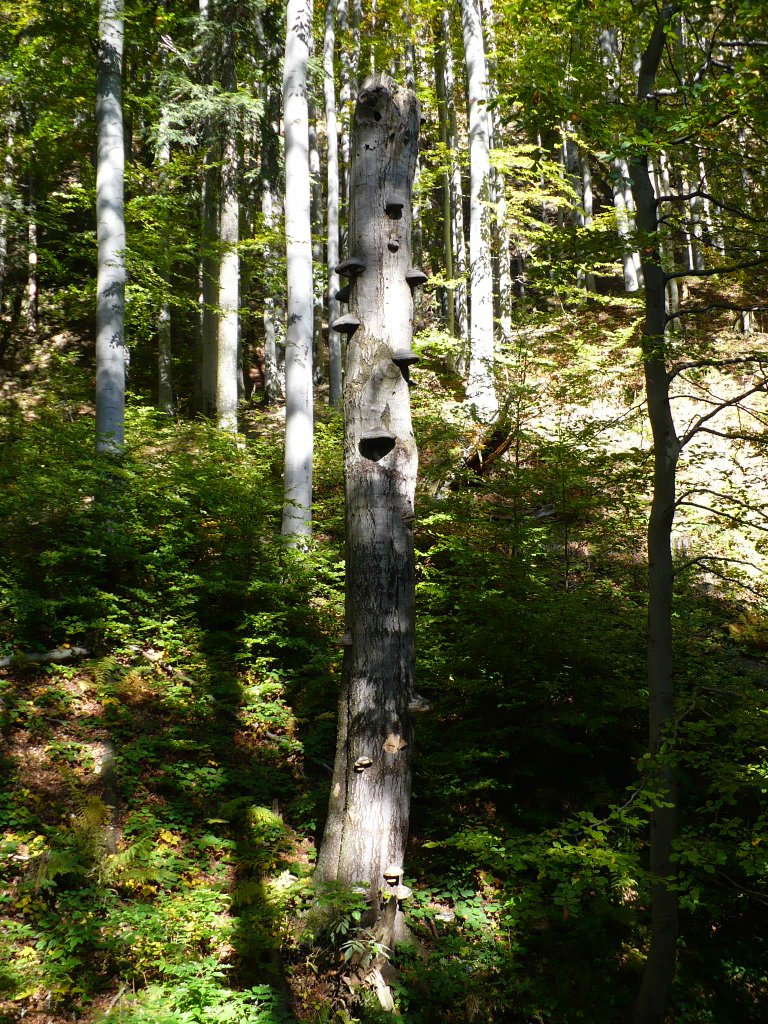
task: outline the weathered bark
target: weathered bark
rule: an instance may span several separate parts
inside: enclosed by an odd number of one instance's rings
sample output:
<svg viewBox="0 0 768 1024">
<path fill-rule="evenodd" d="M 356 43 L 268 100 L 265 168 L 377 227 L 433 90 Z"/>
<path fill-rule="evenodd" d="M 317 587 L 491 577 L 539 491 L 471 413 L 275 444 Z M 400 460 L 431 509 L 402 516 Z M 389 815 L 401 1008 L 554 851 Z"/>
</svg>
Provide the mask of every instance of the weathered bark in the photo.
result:
<svg viewBox="0 0 768 1024">
<path fill-rule="evenodd" d="M 667 730 L 673 719 L 675 705 L 673 671 L 672 632 L 673 567 L 671 537 L 675 506 L 676 470 L 681 448 L 671 411 L 665 337 L 665 276 L 658 247 L 658 220 L 648 155 L 642 154 L 633 159 L 631 169 L 638 224 L 644 239 L 645 319 L 641 338 L 649 416 L 654 443 L 654 468 L 653 491 L 648 528 L 648 636 L 649 752 L 665 806 L 656 807 L 652 817 L 650 839 L 650 870 L 654 878 L 651 897 L 651 935 L 649 951 L 634 1012 L 634 1024 L 663 1024 L 676 965 L 678 898 L 674 888 L 675 866 L 672 858 L 676 829 L 676 774 L 663 749 Z M 659 14 L 642 58 L 638 78 L 638 130 L 652 130 L 653 116 L 649 95 L 653 92 L 664 45 L 665 31 L 675 9 L 666 6 Z"/>
<path fill-rule="evenodd" d="M 480 421 L 488 422 L 493 419 L 498 410 L 494 378 L 493 284 L 491 258 L 491 237 L 489 211 L 490 160 L 489 130 L 487 116 L 487 73 L 481 23 L 477 0 L 460 0 L 467 78 L 470 161 L 470 290 L 471 302 L 469 367 L 466 394 L 467 404 Z"/>
<path fill-rule="evenodd" d="M 96 109 L 97 155 L 96 206 L 98 257 L 96 313 L 96 447 L 99 452 L 118 453 L 123 449 L 124 429 L 126 354 L 124 327 L 125 263 L 124 179 L 124 146 L 121 96 L 123 39 L 123 0 L 100 0 Z"/>
<path fill-rule="evenodd" d="M 451 204 L 451 177 L 449 164 L 446 163 L 441 186 L 443 241 L 443 253 L 446 281 L 445 293 L 446 305 L 446 324 L 449 335 L 455 336 L 455 288 L 453 282 L 453 250 Z M 440 141 L 443 147 L 446 161 L 452 158 L 448 146 L 448 106 L 445 77 L 446 55 L 447 40 L 442 30 L 442 21 L 448 13 L 444 11 L 436 27 L 434 53 L 434 68 Z"/>
<path fill-rule="evenodd" d="M 285 220 L 287 271 L 288 319 L 286 338 L 286 417 L 283 534 L 296 539 L 311 536 L 313 436 L 313 389 L 312 366 L 313 316 L 313 289 L 307 91 L 306 86 L 312 16 L 311 0 L 288 0 L 286 50 L 283 81 L 286 179 Z"/>
<path fill-rule="evenodd" d="M 412 726 L 407 711 L 414 678 L 414 562 L 412 533 L 417 454 L 411 423 L 408 376 L 412 338 L 411 215 L 411 197 L 418 141 L 419 109 L 415 94 L 396 86 L 388 76 L 372 76 L 362 86 L 356 108 L 350 220 L 350 249 L 363 268 L 351 277 L 350 322 L 344 388 L 346 508 L 346 629 L 336 757 L 328 817 L 317 869 L 318 878 L 365 886 L 376 909 L 386 867 L 402 867 L 408 828 Z"/>
<path fill-rule="evenodd" d="M 342 385 L 342 365 L 341 336 L 331 326 L 339 317 L 340 307 L 335 293 L 339 290 L 339 277 L 335 269 L 339 261 L 339 173 L 338 140 L 334 64 L 335 38 L 335 19 L 338 0 L 326 0 L 323 56 L 325 113 L 327 141 L 327 230 L 328 304 L 329 390 L 329 401 L 332 406 L 337 406 L 341 403 Z"/>
<path fill-rule="evenodd" d="M 239 223 L 240 211 L 238 187 L 239 164 L 238 141 L 238 127 L 234 114 L 229 112 L 224 120 L 220 174 L 218 300 L 217 360 L 216 373 L 216 415 L 220 429 L 236 432 L 238 427 L 239 307 Z M 225 48 L 222 60 L 222 87 L 226 92 L 235 93 L 237 86 L 233 29 L 229 28 L 225 36 Z"/>
</svg>

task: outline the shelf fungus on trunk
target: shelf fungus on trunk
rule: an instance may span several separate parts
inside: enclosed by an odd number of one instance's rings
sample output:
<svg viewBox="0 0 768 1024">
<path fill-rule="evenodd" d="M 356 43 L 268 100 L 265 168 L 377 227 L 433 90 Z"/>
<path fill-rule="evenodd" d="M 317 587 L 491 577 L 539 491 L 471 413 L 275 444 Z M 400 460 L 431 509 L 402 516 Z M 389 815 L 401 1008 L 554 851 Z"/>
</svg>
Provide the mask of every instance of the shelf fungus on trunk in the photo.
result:
<svg viewBox="0 0 768 1024">
<path fill-rule="evenodd" d="M 400 370 L 405 380 L 410 383 L 410 368 L 421 360 L 419 355 L 410 349 L 399 349 L 392 353 L 391 360 Z"/>
<path fill-rule="evenodd" d="M 352 313 L 347 313 L 335 320 L 331 326 L 331 328 L 341 334 L 346 335 L 348 340 L 357 330 L 361 325 L 360 319 Z"/>
<path fill-rule="evenodd" d="M 412 189 L 418 144 L 419 106 L 414 92 L 398 87 L 387 75 L 370 76 L 361 86 L 354 117 L 354 141 L 350 175 L 349 246 L 355 256 L 338 267 L 351 279 L 349 313 L 360 323 L 347 342 L 344 381 L 346 528 L 346 630 L 353 640 L 344 650 L 336 758 L 327 821 L 315 877 L 348 885 L 364 884 L 370 899 L 374 933 L 390 948 L 408 936 L 398 898 L 382 900 L 384 867 L 403 863 L 406 846 L 410 800 L 413 721 L 408 705 L 414 690 L 414 556 L 413 525 L 417 454 L 412 428 L 407 370 L 416 359 L 412 349 L 413 295 L 408 275 L 411 268 Z M 402 867 L 392 889 L 402 885 Z M 373 759 L 369 767 L 359 768 L 365 758 Z"/>
<path fill-rule="evenodd" d="M 348 303 L 350 300 L 351 288 L 351 284 L 349 283 L 344 286 L 335 292 L 335 297 L 338 302 Z"/>
<path fill-rule="evenodd" d="M 385 200 L 385 211 L 388 217 L 393 220 L 400 220 L 403 215 L 403 210 L 407 201 L 403 194 L 394 194 Z"/>
<path fill-rule="evenodd" d="M 417 287 L 422 286 L 428 281 L 428 275 L 422 270 L 420 268 L 412 267 L 406 272 L 406 280 L 412 291 Z"/>
<path fill-rule="evenodd" d="M 346 259 L 336 266 L 335 270 L 339 275 L 353 278 L 363 273 L 366 269 L 366 265 L 364 261 L 358 257 L 351 256 Z"/>
</svg>

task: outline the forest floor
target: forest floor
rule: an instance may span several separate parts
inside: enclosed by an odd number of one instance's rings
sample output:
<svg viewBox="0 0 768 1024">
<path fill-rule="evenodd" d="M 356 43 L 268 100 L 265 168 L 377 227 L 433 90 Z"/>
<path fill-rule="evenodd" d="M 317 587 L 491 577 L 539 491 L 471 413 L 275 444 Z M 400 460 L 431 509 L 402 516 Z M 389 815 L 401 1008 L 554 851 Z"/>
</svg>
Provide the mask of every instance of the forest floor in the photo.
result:
<svg viewBox="0 0 768 1024">
<path fill-rule="evenodd" d="M 282 457 L 276 416 L 250 409 L 245 445 L 203 423 L 171 422 L 134 401 L 129 411 L 127 454 L 115 464 L 93 456 L 89 382 L 76 339 L 60 334 L 45 350 L 45 388 L 33 363 L 4 386 L 0 507 L 6 525 L 0 557 L 1 655 L 44 651 L 69 643 L 89 652 L 59 664 L 14 663 L 1 669 L 0 1022 L 48 1024 L 248 1024 L 376 1022 L 378 1010 L 343 984 L 345 957 L 359 950 L 360 896 L 345 890 L 315 891 L 311 874 L 331 777 L 343 615 L 341 421 L 323 406 L 317 408 L 315 545 L 304 555 L 279 544 Z M 526 319 L 502 372 L 515 443 L 480 475 L 461 466 L 476 440 L 461 411 L 459 387 L 441 363 L 441 339 L 425 334 L 413 408 L 421 461 L 417 534 L 419 688 L 433 708 L 418 720 L 408 875 L 414 894 L 407 913 L 420 950 L 397 950 L 399 1018 L 411 1024 L 488 1021 L 614 1024 L 633 997 L 647 942 L 646 826 L 658 798 L 645 774 L 644 537 L 650 451 L 642 409 L 634 306 L 614 303 Z M 768 1004 L 764 915 L 768 818 L 764 806 L 768 625 L 748 565 L 729 583 L 704 560 L 679 582 L 675 621 L 680 713 L 674 744 L 685 796 L 680 855 L 683 945 L 677 999 L 679 1024 L 762 1021 Z M 744 547 L 744 521 L 718 521 L 693 508 L 676 535 L 679 561 L 709 554 L 761 565 L 765 547 L 754 532 Z M 766 466 L 744 449 L 732 470 L 719 449 L 691 460 L 711 492 L 725 480 L 737 502 L 761 480 Z M 701 374 L 680 391 L 684 419 L 716 392 Z M 705 339 L 689 330 L 680 356 L 706 352 Z"/>
</svg>

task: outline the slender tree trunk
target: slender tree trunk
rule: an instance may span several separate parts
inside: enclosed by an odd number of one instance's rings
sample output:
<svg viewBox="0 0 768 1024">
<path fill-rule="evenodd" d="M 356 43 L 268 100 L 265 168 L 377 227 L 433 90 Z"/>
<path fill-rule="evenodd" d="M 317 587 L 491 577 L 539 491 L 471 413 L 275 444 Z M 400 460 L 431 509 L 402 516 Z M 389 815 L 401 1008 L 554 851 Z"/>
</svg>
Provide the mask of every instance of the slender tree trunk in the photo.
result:
<svg viewBox="0 0 768 1024">
<path fill-rule="evenodd" d="M 38 280 L 38 232 L 36 190 L 36 184 L 34 172 L 30 172 L 28 178 L 27 201 L 27 282 L 25 292 L 25 312 L 27 335 L 33 341 L 37 338 L 38 328 L 39 285 Z"/>
<path fill-rule="evenodd" d="M 161 300 L 158 318 L 158 409 L 170 416 L 174 415 L 175 409 L 173 394 L 171 344 L 170 267 L 170 239 L 167 225 L 163 230 L 160 275 L 163 283 L 164 293 Z M 160 170 L 158 184 L 159 189 L 162 195 L 167 184 L 167 169 L 170 162 L 170 147 L 168 111 L 164 106 L 161 111 L 157 145 L 156 160 Z M 164 93 L 167 89 L 167 81 L 163 80 Z"/>
<path fill-rule="evenodd" d="M 124 440 L 126 357 L 124 326 L 125 268 L 124 176 L 124 145 L 121 94 L 123 39 L 123 0 L 100 0 L 96 111 L 97 153 L 96 206 L 98 257 L 96 315 L 96 447 L 99 452 L 118 453 L 122 451 Z"/>
<path fill-rule="evenodd" d="M 453 284 L 454 268 L 451 205 L 451 175 L 448 161 L 452 159 L 448 142 L 448 101 L 446 89 L 446 51 L 447 41 L 442 28 L 442 21 L 447 15 L 447 11 L 443 11 L 435 29 L 434 67 L 440 140 L 443 147 L 446 166 L 442 176 L 441 194 L 442 200 L 443 251 L 445 274 L 448 283 L 445 290 L 446 304 L 446 324 L 449 335 L 454 336 L 456 332 L 455 321 L 455 288 Z"/>
<path fill-rule="evenodd" d="M 588 156 L 582 156 L 580 162 L 581 174 L 583 213 L 583 226 L 588 229 L 593 225 L 593 194 L 591 170 Z M 593 292 L 596 290 L 594 274 L 589 270 L 585 275 L 585 287 L 587 291 Z"/>
<path fill-rule="evenodd" d="M 498 410 L 494 378 L 493 284 L 491 260 L 491 238 L 489 212 L 490 158 L 489 133 L 487 117 L 487 73 L 481 23 L 477 0 L 460 0 L 461 14 L 466 64 L 469 114 L 470 178 L 470 293 L 471 297 L 470 354 L 466 401 L 479 421 L 488 422 L 493 419 Z"/>
<path fill-rule="evenodd" d="M 646 240 L 644 248 L 645 308 L 642 347 L 649 415 L 654 443 L 654 468 L 653 491 L 648 528 L 648 559 L 649 569 L 648 626 L 649 750 L 666 806 L 657 807 L 652 816 L 650 840 L 650 870 L 653 875 L 650 946 L 634 1014 L 634 1024 L 663 1024 L 676 965 L 678 900 L 674 885 L 676 871 L 673 859 L 673 846 L 676 835 L 676 813 L 677 787 L 675 771 L 663 747 L 675 710 L 672 639 L 673 568 L 671 534 L 675 508 L 676 470 L 681 448 L 671 413 L 665 337 L 665 277 L 657 242 L 658 220 L 648 155 L 642 154 L 633 159 L 631 171 L 639 228 Z M 666 6 L 659 14 L 640 65 L 637 96 L 640 109 L 637 127 L 640 133 L 653 130 L 653 103 L 646 98 L 653 92 L 664 46 L 665 32 L 674 10 Z"/>
<path fill-rule="evenodd" d="M 314 270 L 323 263 L 323 192 L 321 176 L 321 162 L 318 142 L 316 105 L 312 97 L 308 93 L 308 125 L 311 204 L 310 202 L 311 218 L 314 293 L 313 334 L 313 379 L 316 384 L 320 384 L 324 378 L 323 313 L 323 278 Z M 310 59 L 314 58 L 314 39 L 310 36 Z"/>
<path fill-rule="evenodd" d="M 490 187 L 492 207 L 494 211 L 493 224 L 494 241 L 498 264 L 497 271 L 498 304 L 501 340 L 506 346 L 511 340 L 512 307 L 513 303 L 511 263 L 511 243 L 507 217 L 507 202 L 505 177 L 499 170 L 492 167 Z M 494 112 L 494 105 L 498 97 L 498 89 L 496 65 L 496 45 L 495 18 L 492 0 L 481 0 L 481 9 L 488 49 L 487 67 L 488 71 L 487 86 L 489 105 L 487 111 L 490 150 L 496 149 L 500 145 L 499 130 Z"/>
<path fill-rule="evenodd" d="M 286 338 L 286 421 L 283 534 L 298 541 L 311 535 L 312 472 L 313 450 L 313 385 L 312 362 L 313 318 L 313 292 L 307 88 L 307 70 L 312 19 L 311 0 L 288 0 L 286 48 L 283 83 L 285 138 L 285 166 L 286 180 L 285 223 L 287 266 L 288 322 Z"/>
<path fill-rule="evenodd" d="M 11 212 L 13 207 L 13 181 L 14 161 L 13 157 L 15 134 L 16 113 L 10 112 L 5 151 L 3 155 L 3 167 L 2 184 L 0 192 L 0 317 L 2 316 L 6 277 L 8 269 L 8 236 Z"/>
<path fill-rule="evenodd" d="M 238 187 L 239 165 L 237 125 L 234 114 L 228 113 L 224 122 L 220 175 L 218 305 L 219 310 L 217 340 L 216 414 L 220 429 L 237 432 L 239 345 L 239 222 L 240 212 Z M 222 88 L 232 94 L 237 91 L 236 62 L 234 50 L 234 33 L 230 26 L 225 35 L 225 49 L 222 61 Z"/>
<path fill-rule="evenodd" d="M 360 262 L 348 269 L 351 286 L 350 313 L 343 328 L 349 333 L 344 389 L 346 509 L 346 627 L 337 748 L 328 819 L 318 862 L 318 878 L 364 885 L 377 908 L 385 869 L 391 865 L 402 871 L 408 827 L 412 728 L 407 710 L 414 676 L 414 564 L 412 532 L 417 455 L 411 424 L 408 375 L 412 361 L 412 287 L 418 283 L 411 273 L 411 197 L 418 142 L 419 108 L 414 93 L 397 87 L 388 76 L 373 76 L 363 84 L 356 108 L 350 220 L 351 257 Z"/>
<path fill-rule="evenodd" d="M 336 268 L 339 261 L 339 179 L 338 136 L 336 104 L 334 62 L 335 42 L 335 22 L 338 0 L 326 0 L 323 56 L 325 112 L 327 140 L 327 230 L 329 378 L 330 388 L 329 401 L 332 406 L 337 406 L 341 403 L 342 386 L 341 335 L 331 327 L 339 316 L 340 308 L 336 293 L 339 289 L 339 278 Z"/>
</svg>

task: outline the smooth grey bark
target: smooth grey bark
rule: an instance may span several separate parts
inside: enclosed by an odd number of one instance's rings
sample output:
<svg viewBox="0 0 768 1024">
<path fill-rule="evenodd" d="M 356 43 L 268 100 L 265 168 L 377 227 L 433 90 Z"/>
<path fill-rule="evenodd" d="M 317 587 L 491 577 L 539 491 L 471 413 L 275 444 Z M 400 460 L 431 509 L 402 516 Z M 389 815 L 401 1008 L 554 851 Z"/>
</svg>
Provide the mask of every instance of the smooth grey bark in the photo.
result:
<svg viewBox="0 0 768 1024">
<path fill-rule="evenodd" d="M 237 432 L 239 360 L 239 228 L 240 209 L 238 187 L 239 165 L 238 140 L 238 125 L 234 113 L 229 112 L 224 120 L 219 185 L 219 219 L 218 316 L 216 382 L 216 415 L 219 428 L 232 432 Z M 222 67 L 222 89 L 233 94 L 237 89 L 236 67 L 234 48 L 234 33 L 231 28 L 226 31 Z"/>
<path fill-rule="evenodd" d="M 5 151 L 3 157 L 3 166 L 2 187 L 0 191 L 0 316 L 2 313 L 5 290 L 5 280 L 8 268 L 8 235 L 11 211 L 13 206 L 13 184 L 14 162 L 13 155 L 16 115 L 12 111 L 9 116 Z"/>
<path fill-rule="evenodd" d="M 470 160 L 470 224 L 469 261 L 471 308 L 470 325 L 470 349 L 466 401 L 475 416 L 482 422 L 490 422 L 498 411 L 494 377 L 493 285 L 491 257 L 491 236 L 489 210 L 490 162 L 490 143 L 487 113 L 487 70 L 480 15 L 477 0 L 460 0 L 461 16 L 467 76 L 468 117 Z"/>
<path fill-rule="evenodd" d="M 124 443 L 126 356 L 124 323 L 125 287 L 124 154 L 122 106 L 123 0 L 99 0 L 99 30 L 96 85 L 97 89 L 96 110 L 97 156 L 96 204 L 98 259 L 96 290 L 96 447 L 99 452 L 120 453 Z"/>
<path fill-rule="evenodd" d="M 286 44 L 283 85 L 286 190 L 285 195 L 285 217 L 288 320 L 286 336 L 286 417 L 284 499 L 282 534 L 297 541 L 311 535 L 312 472 L 313 454 L 313 378 L 312 371 L 313 303 L 312 240 L 311 235 L 307 71 L 312 20 L 312 0 L 288 0 Z"/>
<path fill-rule="evenodd" d="M 202 351 L 201 391 L 203 415 L 213 418 L 216 410 L 216 401 L 218 314 L 218 259 L 216 253 L 219 215 L 216 181 L 217 177 L 213 154 L 209 152 L 205 157 L 202 173 L 202 236 L 200 314 Z"/>
<path fill-rule="evenodd" d="M 644 239 L 645 317 L 641 340 L 649 418 L 654 442 L 654 480 L 648 528 L 648 633 L 649 753 L 665 806 L 658 806 L 652 814 L 650 838 L 650 870 L 654 878 L 651 896 L 651 934 L 649 950 L 634 1011 L 634 1024 L 663 1024 L 677 963 L 678 899 L 674 886 L 676 868 L 673 859 L 673 846 L 677 831 L 677 782 L 675 770 L 664 748 L 666 733 L 673 720 L 675 708 L 672 637 L 672 608 L 674 577 L 671 536 L 676 503 L 676 471 L 681 449 L 670 406 L 670 380 L 667 368 L 666 339 L 666 280 L 658 245 L 658 218 L 648 154 L 641 154 L 632 159 L 631 170 L 638 225 Z M 660 10 L 640 63 L 637 92 L 638 109 L 637 130 L 653 130 L 653 100 L 648 98 L 653 92 L 663 52 L 666 28 L 675 14 L 672 5 Z"/>
<path fill-rule="evenodd" d="M 281 91 L 266 81 L 263 86 L 264 113 L 262 118 L 260 159 L 261 167 L 261 210 L 264 228 L 271 235 L 276 232 L 280 221 L 281 200 L 279 196 L 279 167 Z M 273 404 L 283 397 L 283 388 L 279 368 L 279 338 L 278 321 L 279 305 L 274 296 L 272 288 L 268 282 L 265 288 L 263 315 L 264 341 L 264 400 L 267 405 Z M 271 266 L 278 254 L 271 243 L 266 242 L 264 250 L 264 266 Z"/>
<path fill-rule="evenodd" d="M 448 334 L 454 336 L 456 332 L 455 321 L 455 288 L 453 282 L 454 271 L 451 205 L 451 177 L 449 165 L 446 163 L 441 185 L 443 244 L 443 256 L 447 283 L 445 288 L 446 310 L 446 323 Z M 445 78 L 446 52 L 447 41 L 442 29 L 442 21 L 448 14 L 444 11 L 436 27 L 433 65 L 434 69 L 440 139 L 445 155 L 444 159 L 447 161 L 452 158 L 448 146 L 448 103 Z"/>
<path fill-rule="evenodd" d="M 662 264 L 667 271 L 675 271 L 675 259 L 674 244 L 667 224 L 662 223 L 662 219 L 669 213 L 670 204 L 661 201 L 659 197 L 670 195 L 671 186 L 668 165 L 663 151 L 660 151 L 658 162 L 649 160 L 649 167 L 657 203 L 658 237 L 658 246 Z M 666 308 L 667 314 L 675 313 L 679 307 L 679 292 L 677 279 L 673 277 L 667 280 L 666 291 Z M 667 334 L 675 330 L 677 321 L 668 319 L 666 330 Z"/>
<path fill-rule="evenodd" d="M 200 374 L 200 410 L 204 416 L 212 418 L 216 411 L 217 344 L 218 324 L 218 266 L 217 247 L 218 225 L 218 204 L 216 164 L 218 155 L 211 143 L 204 157 L 201 179 L 201 249 L 198 275 L 200 284 L 199 299 L 199 326 L 201 359 Z M 199 46 L 205 47 L 207 41 L 207 27 L 210 16 L 209 0 L 199 0 L 200 28 Z"/>
<path fill-rule="evenodd" d="M 511 268 L 511 243 L 509 227 L 507 221 L 507 201 L 505 176 L 497 169 L 492 166 L 490 183 L 491 201 L 494 212 L 492 225 L 497 261 L 496 285 L 498 293 L 499 319 L 501 340 L 505 345 L 511 340 L 512 328 L 513 287 Z M 493 108 L 498 96 L 495 20 L 492 0 L 481 0 L 481 10 L 487 44 L 487 88 L 490 105 L 487 111 L 490 149 L 494 150 L 500 146 L 499 129 Z"/>
<path fill-rule="evenodd" d="M 27 220 L 27 281 L 25 291 L 25 316 L 28 336 L 32 339 L 36 338 L 38 329 L 38 308 L 39 296 L 38 273 L 38 230 L 36 196 L 36 184 L 34 172 L 30 172 L 28 179 L 26 212 Z"/>
<path fill-rule="evenodd" d="M 158 314 L 158 408 L 171 417 L 175 411 L 172 376 L 170 281 L 170 239 L 167 227 L 163 229 L 160 274 L 164 289 Z M 156 161 L 159 168 L 159 177 L 158 186 L 161 193 L 165 190 L 167 179 L 167 170 L 171 156 L 169 118 L 167 109 L 164 105 L 161 110 L 156 153 Z M 167 76 L 161 78 L 161 90 L 164 95 L 167 90 Z M 164 52 L 161 60 L 165 61 Z"/>
<path fill-rule="evenodd" d="M 339 406 L 342 394 L 342 359 L 341 336 L 331 326 L 339 318 L 340 308 L 336 293 L 339 289 L 339 278 L 336 268 L 339 261 L 339 177 L 338 132 L 336 102 L 334 61 L 335 47 L 335 23 L 338 0 L 326 0 L 323 55 L 324 93 L 327 145 L 327 225 L 328 307 L 329 387 L 329 401 L 332 406 Z"/>
<path fill-rule="evenodd" d="M 323 301 L 322 276 L 315 273 L 314 269 L 323 263 L 323 193 L 321 177 L 321 166 L 316 119 L 316 108 L 313 99 L 308 96 L 309 158 L 311 201 L 311 220 L 312 238 L 314 305 L 313 322 L 313 379 L 316 384 L 320 384 L 324 377 L 323 327 Z M 311 56 L 314 56 L 314 47 L 311 47 Z"/>
<path fill-rule="evenodd" d="M 610 163 L 610 180 L 619 237 L 622 244 L 622 259 L 625 291 L 629 293 L 636 292 L 642 285 L 642 275 L 639 252 L 631 245 L 631 238 L 635 231 L 634 214 L 634 201 L 632 196 L 629 170 L 625 159 L 615 156 Z M 619 40 L 617 29 L 612 28 L 602 30 L 599 36 L 599 43 L 606 72 L 608 98 L 615 102 L 618 97 L 618 91 L 621 78 Z"/>
<path fill-rule="evenodd" d="M 346 627 L 336 755 L 328 818 L 318 861 L 317 878 L 364 885 L 377 910 L 384 869 L 392 864 L 402 870 L 408 829 L 412 727 L 407 710 L 414 679 L 414 586 L 413 525 L 417 454 L 411 423 L 408 370 L 411 361 L 413 303 L 411 269 L 411 198 L 418 143 L 419 105 L 415 95 L 384 75 L 368 78 L 361 88 L 355 114 L 350 221 L 350 255 L 360 261 L 360 272 L 351 276 L 350 316 L 344 387 L 346 519 Z"/>
<path fill-rule="evenodd" d="M 444 185 L 444 235 L 446 275 L 451 284 L 447 287 L 448 299 L 448 314 L 454 316 L 449 331 L 464 341 L 469 337 L 467 294 L 467 258 L 464 231 L 461 170 L 458 159 L 458 136 L 455 103 L 455 82 L 453 58 L 450 42 L 450 11 L 447 7 L 442 11 L 436 34 L 435 65 L 436 88 L 438 99 L 438 116 L 443 110 L 444 126 L 441 121 L 441 135 L 446 147 L 447 166 Z"/>
</svg>

